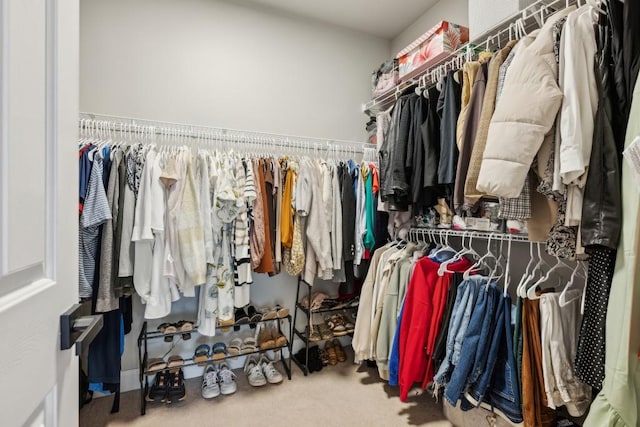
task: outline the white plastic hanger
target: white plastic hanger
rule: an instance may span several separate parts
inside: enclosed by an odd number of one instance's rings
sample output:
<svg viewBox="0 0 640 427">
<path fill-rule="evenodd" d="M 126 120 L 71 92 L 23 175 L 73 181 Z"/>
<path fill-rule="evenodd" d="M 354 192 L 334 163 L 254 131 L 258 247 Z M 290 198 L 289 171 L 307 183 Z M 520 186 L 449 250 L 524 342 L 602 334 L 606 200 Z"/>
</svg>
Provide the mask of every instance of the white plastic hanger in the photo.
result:
<svg viewBox="0 0 640 427">
<path fill-rule="evenodd" d="M 485 254 L 483 255 L 474 263 L 468 269 L 464 271 L 463 276 L 463 280 L 468 280 L 472 271 L 475 270 L 483 265 L 489 268 L 489 267 L 485 260 L 489 257 L 493 257 L 495 260 L 495 256 L 491 250 L 491 241 L 494 236 L 494 233 L 491 233 L 487 240 L 487 249 Z"/>
<path fill-rule="evenodd" d="M 583 263 L 579 261 L 572 273 L 570 278 L 559 296 L 558 303 L 560 307 L 564 307 L 579 297 L 577 297 L 567 301 L 566 299 L 566 295 L 568 291 L 573 285 L 577 277 L 579 276 L 586 281 L 587 277 L 586 276 L 587 273 Z M 584 275 L 580 274 L 584 271 Z"/>
<path fill-rule="evenodd" d="M 529 255 L 530 253 L 529 261 L 525 269 L 525 271 L 520 280 L 516 289 L 516 296 L 523 298 L 527 295 L 522 292 L 523 286 L 527 279 L 530 274 L 530 269 L 535 261 L 533 250 L 533 242 L 529 241 L 530 247 Z"/>
<path fill-rule="evenodd" d="M 503 244 L 504 240 L 500 240 L 500 244 L 499 255 L 497 259 L 496 258 L 496 263 L 494 267 L 490 272 L 486 287 L 487 291 L 489 288 L 489 284 L 494 281 L 497 282 L 502 278 L 505 269 L 502 266 L 501 262 L 505 260 L 502 254 Z"/>
<path fill-rule="evenodd" d="M 510 234 L 509 237 L 506 263 L 505 274 L 504 287 L 503 292 L 503 296 L 506 297 L 508 293 L 508 289 L 510 285 L 511 277 L 510 272 L 511 252 L 512 238 Z"/>
<path fill-rule="evenodd" d="M 537 246 L 538 262 L 533 268 L 530 274 L 526 277 L 525 281 L 522 285 L 520 296 L 523 298 L 528 298 L 527 292 L 530 288 L 532 283 L 535 279 L 537 275 L 544 276 L 543 269 L 543 265 L 548 269 L 552 268 L 547 261 L 543 257 L 541 251 L 541 242 L 536 242 Z"/>
<path fill-rule="evenodd" d="M 469 247 L 464 249 L 464 242 L 463 245 L 463 249 L 454 255 L 450 260 L 443 262 L 440 266 L 438 270 L 438 276 L 444 276 L 446 272 L 453 273 L 453 271 L 449 271 L 447 268 L 449 264 L 458 261 L 465 255 L 471 255 L 477 258 L 482 257 L 472 248 L 473 238 L 472 232 L 469 237 Z M 463 243 L 464 241 L 464 234 L 463 236 Z"/>
<path fill-rule="evenodd" d="M 557 270 L 562 267 L 570 269 L 572 268 L 558 257 L 556 257 L 557 263 L 549 269 L 546 274 L 535 283 L 527 289 L 527 298 L 533 300 L 541 298 L 535 293 L 538 288 L 542 289 L 541 285 L 548 281 L 550 277 L 551 273 Z"/>
</svg>

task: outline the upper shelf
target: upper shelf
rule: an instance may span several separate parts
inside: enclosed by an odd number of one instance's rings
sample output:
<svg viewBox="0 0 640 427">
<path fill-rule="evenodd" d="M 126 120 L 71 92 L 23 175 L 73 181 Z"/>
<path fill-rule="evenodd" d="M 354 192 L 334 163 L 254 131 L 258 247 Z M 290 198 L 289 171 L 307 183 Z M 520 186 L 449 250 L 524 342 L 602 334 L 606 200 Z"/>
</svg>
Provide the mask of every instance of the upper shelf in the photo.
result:
<svg viewBox="0 0 640 427">
<path fill-rule="evenodd" d="M 393 88 L 368 102 L 362 105 L 362 111 L 369 116 L 374 116 L 378 113 L 389 109 L 395 102 L 400 94 L 407 88 L 420 82 L 427 87 L 431 87 L 438 81 L 440 73 L 434 73 L 433 70 L 447 71 L 460 68 L 462 64 L 466 62 L 469 50 L 479 49 L 484 50 L 494 50 L 503 46 L 511 39 L 515 39 L 518 32 L 517 28 L 520 24 L 520 29 L 528 33 L 540 27 L 545 20 L 556 12 L 570 5 L 575 5 L 577 0 L 539 0 L 512 15 L 470 42 L 464 45 L 446 57 L 434 63 L 420 74 L 408 80 L 401 82 Z"/>
</svg>

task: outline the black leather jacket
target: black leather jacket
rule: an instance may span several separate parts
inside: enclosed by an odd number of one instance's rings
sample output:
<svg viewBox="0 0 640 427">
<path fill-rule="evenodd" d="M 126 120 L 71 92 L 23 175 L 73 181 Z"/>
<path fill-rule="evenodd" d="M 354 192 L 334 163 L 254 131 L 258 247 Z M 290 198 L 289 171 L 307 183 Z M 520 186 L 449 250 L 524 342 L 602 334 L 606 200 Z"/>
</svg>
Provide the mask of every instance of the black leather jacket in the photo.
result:
<svg viewBox="0 0 640 427">
<path fill-rule="evenodd" d="M 595 61 L 595 69 L 599 100 L 595 120 L 592 150 L 584 194 L 582 216 L 581 236 L 582 246 L 587 247 L 597 245 L 615 249 L 619 241 L 621 218 L 621 208 L 620 166 L 617 139 L 622 137 L 614 132 L 613 100 L 617 99 L 616 90 L 612 79 L 615 72 L 610 68 L 612 35 L 611 28 L 602 17 L 596 28 L 596 36 L 598 44 Z"/>
<path fill-rule="evenodd" d="M 599 95 L 599 103 L 594 125 L 594 133 L 592 150 L 583 203 L 581 237 L 583 246 L 600 245 L 615 249 L 619 243 L 622 204 L 620 184 L 621 158 L 633 89 L 640 66 L 640 33 L 635 26 L 640 22 L 640 2 L 628 1 L 624 3 L 614 1 L 602 4 L 608 9 L 606 15 L 600 15 L 596 30 L 598 49 L 596 55 L 596 77 Z"/>
</svg>

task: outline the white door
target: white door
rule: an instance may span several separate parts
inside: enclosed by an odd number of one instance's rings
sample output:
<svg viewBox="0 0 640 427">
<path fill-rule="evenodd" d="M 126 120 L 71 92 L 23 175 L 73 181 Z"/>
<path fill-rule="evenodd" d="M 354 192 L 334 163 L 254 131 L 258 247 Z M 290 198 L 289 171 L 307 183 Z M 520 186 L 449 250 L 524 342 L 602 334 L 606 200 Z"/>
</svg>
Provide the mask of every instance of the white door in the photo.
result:
<svg viewBox="0 0 640 427">
<path fill-rule="evenodd" d="M 74 426 L 78 424 L 78 361 L 73 350 L 60 351 L 59 316 L 77 302 L 77 281 L 78 165 L 77 156 L 79 0 L 0 0 L 0 368 L 0 426 Z"/>
</svg>

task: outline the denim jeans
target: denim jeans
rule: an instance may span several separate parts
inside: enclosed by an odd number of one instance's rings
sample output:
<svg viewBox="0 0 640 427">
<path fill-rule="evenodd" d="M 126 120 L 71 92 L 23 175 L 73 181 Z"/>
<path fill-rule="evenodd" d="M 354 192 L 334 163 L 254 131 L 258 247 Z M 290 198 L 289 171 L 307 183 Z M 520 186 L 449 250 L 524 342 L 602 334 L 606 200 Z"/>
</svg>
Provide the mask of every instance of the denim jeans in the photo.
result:
<svg viewBox="0 0 640 427">
<path fill-rule="evenodd" d="M 504 320 L 504 306 L 507 302 L 510 308 L 510 299 L 508 300 L 497 291 L 496 300 L 497 298 L 497 309 L 492 315 L 489 334 L 492 334 L 489 346 L 486 353 L 486 358 L 482 359 L 482 366 L 474 366 L 474 373 L 478 372 L 479 374 L 477 381 L 469 381 L 468 391 L 475 401 L 479 402 L 483 400 L 486 392 L 490 385 L 498 355 L 499 347 L 505 344 L 504 334 L 505 332 L 503 324 Z M 481 351 L 479 346 L 478 353 Z M 475 360 L 478 361 L 478 356 Z"/>
<path fill-rule="evenodd" d="M 476 302 L 479 288 L 486 283 L 486 278 L 479 276 L 471 276 L 470 278 L 459 285 L 447 336 L 446 351 L 445 357 L 437 372 L 434 377 L 434 383 L 438 386 L 442 386 L 446 385 L 454 365 L 453 360 L 454 353 L 456 353 L 455 348 L 456 339 L 461 331 L 463 337 L 466 331 L 471 315 L 468 306 L 472 309 Z M 457 353 L 459 357 L 459 348 Z"/>
<path fill-rule="evenodd" d="M 522 397 L 522 353 L 523 349 L 522 314 L 522 298 L 518 297 L 515 309 L 515 313 L 514 317 L 515 323 L 514 327 L 513 343 L 513 347 L 516 361 L 516 365 L 518 374 L 518 381 L 520 394 Z"/>
<path fill-rule="evenodd" d="M 464 391 L 473 368 L 476 363 L 476 356 L 478 347 L 487 348 L 487 340 L 486 333 L 490 328 L 492 305 L 495 300 L 492 296 L 497 292 L 495 285 L 488 288 L 482 287 L 478 293 L 477 301 L 473 309 L 469 323 L 461 345 L 460 357 L 452 372 L 450 380 L 445 391 L 445 397 L 452 406 L 456 406 L 458 400 Z"/>
<path fill-rule="evenodd" d="M 504 329 L 501 341 L 498 346 L 498 352 L 494 370 L 491 381 L 491 386 L 488 392 L 485 396 L 484 401 L 493 407 L 497 408 L 503 413 L 514 423 L 521 423 L 523 420 L 521 402 L 516 364 L 512 340 L 513 332 L 511 321 L 511 300 L 509 295 L 503 297 L 504 301 L 502 308 L 502 312 L 497 314 L 502 317 L 501 323 Z"/>
<path fill-rule="evenodd" d="M 488 290 L 488 301 L 479 341 L 476 352 L 474 364 L 467 380 L 467 388 L 477 383 L 485 371 L 494 335 L 495 335 L 497 319 L 496 318 L 496 310 L 501 300 L 501 293 L 498 289 L 496 283 L 491 283 Z"/>
<path fill-rule="evenodd" d="M 479 404 L 484 401 L 483 407 L 495 408 L 501 412 L 514 423 L 518 424 L 523 421 L 521 406 L 521 401 L 517 376 L 515 359 L 513 351 L 513 327 L 511 323 L 512 306 L 510 296 L 500 296 L 498 308 L 495 314 L 495 329 L 487 361 L 486 368 L 476 385 L 469 390 L 467 395 Z M 463 398 L 461 405 L 462 410 L 469 410 L 475 406 Z"/>
</svg>

